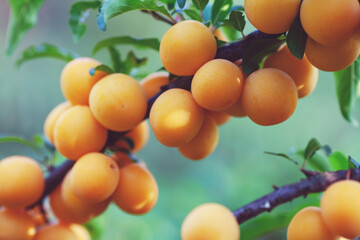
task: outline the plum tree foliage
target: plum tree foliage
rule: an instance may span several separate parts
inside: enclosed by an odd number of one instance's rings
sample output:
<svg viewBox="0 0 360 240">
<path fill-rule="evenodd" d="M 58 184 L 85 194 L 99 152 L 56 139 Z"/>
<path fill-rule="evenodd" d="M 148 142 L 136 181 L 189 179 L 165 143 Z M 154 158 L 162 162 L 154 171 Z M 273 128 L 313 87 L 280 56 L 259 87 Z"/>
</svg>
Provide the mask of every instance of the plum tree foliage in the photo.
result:
<svg viewBox="0 0 360 240">
<path fill-rule="evenodd" d="M 44 124 L 44 137 L 37 136 L 31 141 L 17 137 L 1 137 L 0 142 L 12 142 L 24 144 L 41 153 L 46 152 L 39 162 L 50 172 L 45 176 L 38 162 L 25 156 L 11 156 L 0 161 L 0 240 L 33 239 L 89 240 L 90 236 L 86 229 L 78 224 L 84 224 L 102 213 L 112 201 L 124 212 L 135 215 L 146 214 L 156 206 L 160 191 L 156 179 L 144 163 L 134 155 L 147 144 L 150 128 L 159 142 L 168 147 L 176 147 L 181 154 L 192 160 L 203 160 L 216 149 L 219 138 L 218 126 L 226 123 L 232 117 L 246 117 L 262 127 L 279 124 L 292 117 L 300 99 L 312 93 L 318 83 L 318 71 L 334 71 L 337 97 L 343 118 L 356 126 L 357 122 L 353 115 L 360 75 L 360 4 L 358 0 L 273 0 L 244 0 L 244 6 L 237 5 L 231 0 L 105 0 L 75 1 L 70 10 L 69 25 L 75 42 L 80 41 L 87 27 L 84 23 L 89 11 L 97 12 L 96 24 L 105 32 L 109 20 L 130 11 L 140 11 L 153 17 L 154 21 L 162 21 L 170 26 L 162 38 L 136 38 L 125 35 L 100 40 L 94 47 L 92 54 L 105 49 L 109 52 L 112 65 L 106 65 L 96 59 L 80 56 L 73 51 L 47 43 L 28 47 L 15 63 L 19 66 L 30 60 L 42 57 L 56 58 L 66 62 L 60 77 L 61 90 L 66 100 L 51 111 Z M 274 191 L 244 206 L 232 211 L 217 203 L 206 203 L 183 215 L 183 222 L 180 235 L 182 240 L 235 240 L 246 234 L 246 229 L 240 234 L 239 225 L 259 215 L 293 199 L 313 193 L 324 192 L 319 207 L 308 206 L 297 213 L 293 212 L 286 218 L 288 239 L 318 240 L 360 237 L 359 219 L 360 201 L 360 165 L 353 159 L 322 144 L 315 138 L 310 140 L 307 146 L 296 153 L 304 160 L 301 164 L 290 155 L 271 152 L 266 153 L 287 159 L 296 165 L 306 178 L 296 183 L 280 187 L 274 186 Z M 11 11 L 6 52 L 10 56 L 25 35 L 36 23 L 38 14 L 45 0 L 8 0 Z M 139 58 L 131 49 L 123 59 L 116 47 L 124 44 L 158 51 L 162 65 L 156 73 L 141 75 L 148 58 Z M 68 159 L 56 166 L 50 161 L 59 153 Z M 245 33 L 246 17 L 257 30 L 250 33 Z M 257 230 L 261 235 L 279 228 L 274 222 L 268 230 Z M 325 159 L 320 162 L 314 157 L 317 151 L 324 151 Z M 48 197 L 50 207 L 44 207 L 44 201 Z M 323 161 L 328 161 L 326 168 Z"/>
</svg>

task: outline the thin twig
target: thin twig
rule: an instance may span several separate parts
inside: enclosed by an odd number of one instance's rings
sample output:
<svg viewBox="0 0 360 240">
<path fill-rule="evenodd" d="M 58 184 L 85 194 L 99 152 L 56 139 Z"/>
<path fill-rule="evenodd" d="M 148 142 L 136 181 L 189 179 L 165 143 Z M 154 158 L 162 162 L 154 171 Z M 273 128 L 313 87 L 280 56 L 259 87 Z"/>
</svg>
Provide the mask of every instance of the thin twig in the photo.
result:
<svg viewBox="0 0 360 240">
<path fill-rule="evenodd" d="M 168 24 L 173 25 L 177 23 L 171 16 L 167 16 L 170 18 L 167 18 L 154 11 L 144 10 L 140 10 L 144 13 L 150 14 L 151 16 L 157 20 L 162 21 Z"/>
</svg>

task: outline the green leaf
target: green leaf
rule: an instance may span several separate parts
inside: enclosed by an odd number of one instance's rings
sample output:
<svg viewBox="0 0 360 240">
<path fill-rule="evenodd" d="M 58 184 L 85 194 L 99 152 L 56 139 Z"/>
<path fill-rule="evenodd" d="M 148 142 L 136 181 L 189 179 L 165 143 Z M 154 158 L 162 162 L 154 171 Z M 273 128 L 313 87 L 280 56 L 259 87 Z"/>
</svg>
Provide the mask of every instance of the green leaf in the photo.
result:
<svg viewBox="0 0 360 240">
<path fill-rule="evenodd" d="M 186 0 L 177 0 L 178 6 L 179 4 L 180 9 L 183 9 L 186 3 Z"/>
<path fill-rule="evenodd" d="M 193 9 L 187 9 L 183 11 L 185 14 L 186 15 L 192 19 L 193 20 L 199 21 L 201 22 L 202 20 L 200 14 L 198 13 L 199 12 Z"/>
<path fill-rule="evenodd" d="M 307 147 L 305 148 L 304 157 L 305 160 L 310 159 L 318 150 L 323 149 L 327 155 L 330 155 L 331 153 L 331 148 L 327 145 L 321 145 L 319 141 L 315 138 L 312 138 L 308 143 Z"/>
<path fill-rule="evenodd" d="M 331 169 L 331 167 L 329 163 L 328 164 L 328 159 L 326 158 L 322 155 L 318 154 L 314 154 L 311 158 L 307 160 L 307 164 L 314 170 L 323 172 L 332 170 Z M 306 153 L 302 150 L 300 150 L 295 153 L 299 156 L 304 157 L 304 153 Z"/>
<path fill-rule="evenodd" d="M 298 162 L 293 159 L 287 155 L 282 153 L 277 153 L 264 151 L 266 152 L 263 153 L 267 154 L 281 157 L 286 159 L 298 166 Z"/>
<path fill-rule="evenodd" d="M 103 40 L 97 43 L 94 48 L 92 52 L 93 55 L 97 53 L 101 49 L 110 47 L 116 45 L 122 45 L 126 44 L 133 45 L 140 48 L 149 48 L 158 51 L 160 46 L 160 42 L 158 39 L 154 38 L 141 39 L 128 36 L 122 36 L 120 37 L 114 37 Z"/>
<path fill-rule="evenodd" d="M 114 71 L 108 66 L 104 64 L 100 65 L 96 66 L 98 67 L 92 68 L 89 70 L 89 74 L 92 76 L 94 76 L 94 75 L 96 71 L 100 71 L 110 74 L 114 73 Z"/>
<path fill-rule="evenodd" d="M 359 84 L 360 78 L 360 56 L 352 65 L 343 70 L 336 72 L 334 72 L 336 89 L 338 101 L 342 115 L 347 121 L 351 123 L 355 126 L 358 126 L 358 121 L 353 117 L 353 113 L 357 90 Z"/>
<path fill-rule="evenodd" d="M 39 148 L 41 148 L 45 146 L 44 139 L 43 140 L 43 135 L 39 134 L 37 134 L 32 137 L 32 142 Z"/>
<path fill-rule="evenodd" d="M 233 2 L 232 0 L 215 0 L 212 8 L 211 15 L 211 21 L 213 25 L 217 25 L 218 23 L 219 22 L 226 18 L 226 17 L 229 13 L 232 6 Z"/>
<path fill-rule="evenodd" d="M 18 136 L 3 136 L 1 137 L 0 138 L 0 144 L 3 143 L 15 143 L 24 145 L 30 148 L 36 152 L 37 154 L 41 154 L 41 152 L 37 145 L 34 143 L 28 140 Z"/>
<path fill-rule="evenodd" d="M 201 11 L 203 11 L 207 5 L 209 1 L 210 0 L 192 0 L 193 3 L 196 8 L 197 8 Z"/>
<path fill-rule="evenodd" d="M 242 67 L 246 74 L 250 74 L 255 71 L 259 69 L 261 63 L 265 57 L 277 51 L 277 50 L 285 41 L 285 40 L 281 38 L 277 39 L 271 38 L 268 38 L 264 39 L 259 39 L 250 43 L 244 54 Z"/>
<path fill-rule="evenodd" d="M 92 240 L 100 240 L 102 235 L 103 235 L 104 224 L 100 221 L 102 220 L 98 218 L 95 218 L 93 219 L 85 224 L 84 223 L 84 227 L 89 231 Z"/>
<path fill-rule="evenodd" d="M 88 16 L 91 9 L 96 9 L 100 7 L 101 3 L 100 1 L 82 1 L 78 2 L 75 2 L 72 6 L 70 12 L 69 26 L 73 34 L 73 38 L 74 42 L 78 42 L 81 37 L 85 34 L 87 27 L 84 23 L 83 23 Z"/>
<path fill-rule="evenodd" d="M 246 23 L 244 13 L 240 11 L 232 11 L 230 14 L 229 19 L 231 23 L 234 27 L 236 29 L 241 32 L 243 32 L 244 28 Z"/>
<path fill-rule="evenodd" d="M 306 44 L 308 36 L 304 29 L 303 28 L 300 19 L 300 13 L 299 13 L 294 21 L 291 26 L 288 33 L 286 42 L 289 49 L 292 54 L 296 57 L 301 60 L 303 58 L 305 51 Z"/>
<path fill-rule="evenodd" d="M 147 58 L 137 58 L 134 53 L 133 51 L 130 51 L 127 56 L 125 60 L 123 62 L 123 68 L 122 73 L 129 74 L 129 75 L 133 75 L 131 73 L 134 68 L 138 68 L 146 64 L 147 62 Z"/>
<path fill-rule="evenodd" d="M 170 15 L 164 5 L 155 0 L 145 0 L 147 1 L 141 0 L 107 0 L 102 2 L 99 13 L 97 17 L 97 24 L 100 29 L 104 31 L 106 30 L 106 24 L 111 18 L 129 11 L 138 10 L 142 10 L 155 11 L 165 15 L 170 17 Z"/>
<path fill-rule="evenodd" d="M 28 31 L 36 25 L 37 21 L 37 16 L 39 11 L 45 0 L 8 0 L 9 5 L 11 10 L 9 23 L 7 35 L 6 52 L 7 55 L 11 55 L 22 39 Z"/>
<path fill-rule="evenodd" d="M 122 66 L 121 60 L 121 56 L 118 50 L 111 46 L 112 47 L 108 47 L 109 55 L 110 53 L 111 60 L 113 67 L 114 71 L 117 72 L 121 72 Z"/>
<path fill-rule="evenodd" d="M 225 41 L 220 40 L 216 37 L 215 36 L 216 40 L 217 48 L 221 47 L 222 46 L 227 44 L 227 42 Z"/>
<path fill-rule="evenodd" d="M 42 44 L 37 46 L 31 46 L 26 49 L 22 52 L 22 55 L 15 63 L 18 67 L 27 61 L 39 58 L 55 58 L 63 61 L 68 62 L 76 58 L 80 57 L 78 54 L 70 50 L 61 47 L 57 47 L 57 46 L 45 43 Z"/>
<path fill-rule="evenodd" d="M 348 160 L 347 156 L 342 153 L 338 151 L 334 152 L 329 156 L 329 161 L 334 171 L 345 170 L 349 169 L 348 168 Z"/>
<path fill-rule="evenodd" d="M 351 169 L 358 169 L 360 168 L 360 164 L 350 156 L 348 158 L 348 168 Z"/>
<path fill-rule="evenodd" d="M 242 37 L 241 36 L 240 32 L 234 28 L 234 27 L 230 21 L 225 19 L 221 23 L 221 29 L 226 36 L 228 37 L 229 41 L 233 41 L 237 40 Z"/>
</svg>

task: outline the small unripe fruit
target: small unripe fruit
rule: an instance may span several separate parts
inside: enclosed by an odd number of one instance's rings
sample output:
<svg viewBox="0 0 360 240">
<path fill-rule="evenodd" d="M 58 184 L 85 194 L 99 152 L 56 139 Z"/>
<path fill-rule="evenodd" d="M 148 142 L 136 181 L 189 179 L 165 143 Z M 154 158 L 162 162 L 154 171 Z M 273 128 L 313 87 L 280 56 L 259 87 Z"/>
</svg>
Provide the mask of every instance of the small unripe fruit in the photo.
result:
<svg viewBox="0 0 360 240">
<path fill-rule="evenodd" d="M 109 157 L 101 153 L 90 153 L 83 156 L 77 161 L 72 169 L 72 172 L 70 176 L 70 186 L 72 191 L 79 199 L 93 203 L 101 202 L 104 201 L 112 195 L 116 188 L 119 177 L 119 170 L 115 162 Z"/>
<path fill-rule="evenodd" d="M 322 214 L 325 221 L 331 230 L 341 236 L 351 239 L 355 238 L 360 236 L 360 215 L 356 213 L 360 212 L 360 183 L 356 181 L 352 180 L 344 180 L 331 184 L 325 191 L 322 197 L 320 207 L 321 205 Z"/>
<path fill-rule="evenodd" d="M 153 105 L 151 109 L 149 118 L 152 129 L 158 141 L 167 146 L 172 147 L 176 147 L 188 142 L 197 134 L 202 124 L 204 117 L 204 111 L 196 102 L 190 92 L 182 89 L 170 89 L 159 96 Z"/>
<path fill-rule="evenodd" d="M 120 169 L 120 175 L 117 187 L 115 191 L 113 196 L 113 200 L 118 207 L 124 211 L 128 213 L 137 215 L 144 214 L 150 211 L 155 205 L 157 201 L 158 197 L 158 187 L 156 181 L 150 171 L 144 167 L 138 164 L 129 164 Z"/>
<path fill-rule="evenodd" d="M 31 217 L 23 210 L 17 210 L 4 208 L 0 210 L 0 240 L 30 240 L 34 239 L 34 235 L 36 234 L 35 224 Z"/>
<path fill-rule="evenodd" d="M 215 38 L 212 32 L 203 24 L 197 21 L 191 20 L 186 20 L 178 23 L 173 26 L 166 32 L 161 41 L 160 48 L 160 58 L 166 70 L 173 74 L 180 76 L 187 76 L 194 75 L 201 66 L 215 57 L 217 48 Z"/>
<path fill-rule="evenodd" d="M 287 240 L 308 240 L 312 239 L 321 240 L 337 240 L 338 236 L 334 233 L 331 230 L 326 224 L 323 219 L 320 208 L 316 207 L 306 207 L 297 213 L 292 219 L 289 225 L 287 232 Z"/>
<path fill-rule="evenodd" d="M 290 118 L 294 112 L 297 105 L 298 96 L 296 86 L 294 82 L 290 76 L 284 72 L 280 70 L 272 68 L 265 68 L 254 72 L 246 79 L 245 84 L 241 98 L 242 104 L 249 118 L 257 124 L 265 126 L 278 124 Z"/>
<path fill-rule="evenodd" d="M 64 95 L 66 99 L 74 105 L 88 105 L 89 98 L 89 94 L 94 84 L 102 78 L 107 75 L 105 72 L 99 71 L 95 72 L 94 76 L 91 76 L 89 70 L 95 67 L 102 64 L 95 59 L 87 58 L 78 58 L 71 61 L 66 65 L 61 74 L 61 88 Z"/>
<path fill-rule="evenodd" d="M 144 91 L 138 82 L 131 77 L 124 74 L 115 73 L 107 76 L 97 83 L 92 89 L 90 93 L 89 102 L 91 110 L 95 118 L 105 127 L 114 131 L 127 131 L 133 128 L 137 125 L 144 119 L 147 108 L 147 102 Z"/>
<path fill-rule="evenodd" d="M 23 156 L 12 156 L 4 159 L 0 161 L 0 205 L 12 208 L 24 208 L 36 202 L 41 196 L 43 192 L 45 185 L 44 175 L 40 166 L 36 161 L 30 158 Z"/>
<path fill-rule="evenodd" d="M 188 214 L 183 223 L 181 229 L 181 239 L 184 240 L 200 240 L 198 239 L 215 240 L 223 239 L 230 240 L 236 240 L 240 239 L 240 229 L 238 225 L 237 221 L 235 217 L 231 211 L 225 207 L 219 204 L 213 203 L 209 203 L 198 206 L 194 209 Z"/>
</svg>

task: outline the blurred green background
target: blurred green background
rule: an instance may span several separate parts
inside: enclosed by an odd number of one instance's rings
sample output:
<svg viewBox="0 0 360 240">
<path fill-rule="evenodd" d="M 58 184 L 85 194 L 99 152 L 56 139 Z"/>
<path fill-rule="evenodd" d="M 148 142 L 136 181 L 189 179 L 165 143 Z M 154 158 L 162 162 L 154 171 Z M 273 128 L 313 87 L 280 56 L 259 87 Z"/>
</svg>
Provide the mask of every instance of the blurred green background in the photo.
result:
<svg viewBox="0 0 360 240">
<path fill-rule="evenodd" d="M 286 153 L 292 149 L 305 147 L 310 138 L 317 137 L 320 141 L 344 152 L 359 160 L 359 129 L 352 126 L 343 119 L 338 108 L 332 74 L 321 72 L 318 86 L 311 95 L 299 101 L 295 114 L 287 121 L 276 126 L 266 127 L 258 126 L 246 118 L 232 120 L 220 128 L 220 139 L 217 149 L 210 157 L 198 162 L 191 161 L 183 157 L 176 149 L 163 146 L 151 135 L 149 143 L 138 155 L 148 166 L 157 180 L 160 192 L 159 200 L 154 210 L 143 216 L 131 216 L 112 206 L 96 221 L 101 226 L 103 234 L 101 239 L 149 240 L 180 239 L 180 228 L 183 220 L 189 211 L 200 204 L 207 202 L 215 202 L 223 204 L 231 209 L 235 209 L 272 191 L 272 185 L 280 186 L 298 181 L 302 176 L 295 166 L 283 159 L 263 154 L 264 151 L 281 152 Z M 19 135 L 30 139 L 35 134 L 42 132 L 43 122 L 52 108 L 64 100 L 60 88 L 59 80 L 61 71 L 65 63 L 57 60 L 47 59 L 35 60 L 25 64 L 19 69 L 15 68 L 14 63 L 24 49 L 31 45 L 45 42 L 71 49 L 83 56 L 91 56 L 91 51 L 96 42 L 109 37 L 127 35 L 143 38 L 148 37 L 161 37 L 170 26 L 139 12 L 130 12 L 115 18 L 109 22 L 107 32 L 98 30 L 94 11 L 87 20 L 88 31 L 78 44 L 74 44 L 68 24 L 68 13 L 73 1 L 64 1 L 48 0 L 41 9 L 37 26 L 31 30 L 11 57 L 5 56 L 5 43 L 9 12 L 7 1 L 0 1 L 0 134 Z M 286 239 L 283 228 L 275 224 L 288 221 L 286 212 L 298 209 L 301 204 L 318 203 L 318 196 L 310 196 L 308 200 L 300 199 L 276 209 L 270 214 L 265 213 L 261 217 L 241 226 L 242 239 L 254 239 L 259 232 L 276 227 L 279 231 L 273 231 L 261 239 Z M 29 149 L 20 145 L 2 144 L 0 148 L 0 158 L 16 154 L 21 154 L 37 157 Z M 155 51 L 136 50 L 137 56 L 149 56 L 148 69 L 153 72 L 161 67 L 159 56 Z M 109 64 L 109 58 L 105 50 L 92 57 Z M 119 49 L 124 56 L 131 47 L 121 45 Z M 248 24 L 244 32 L 248 33 L 254 29 Z"/>
</svg>

